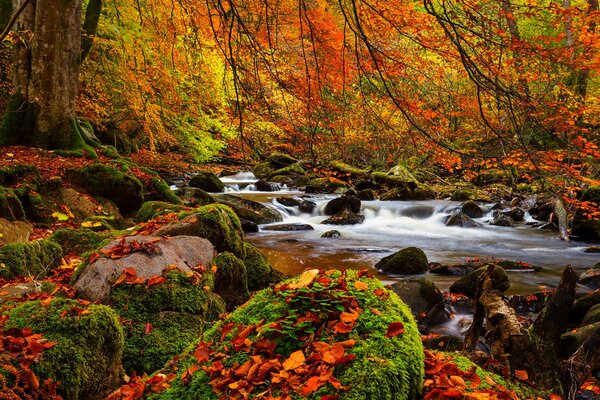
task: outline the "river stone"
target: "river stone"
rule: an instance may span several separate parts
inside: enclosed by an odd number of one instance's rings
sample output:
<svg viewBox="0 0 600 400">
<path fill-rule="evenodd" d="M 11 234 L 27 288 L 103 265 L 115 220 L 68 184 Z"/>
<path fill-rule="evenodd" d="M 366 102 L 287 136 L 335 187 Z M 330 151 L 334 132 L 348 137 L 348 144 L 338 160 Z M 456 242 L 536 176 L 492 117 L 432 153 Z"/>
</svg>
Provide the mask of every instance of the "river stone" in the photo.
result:
<svg viewBox="0 0 600 400">
<path fill-rule="evenodd" d="M 377 199 L 377 196 L 374 190 L 368 188 L 366 189 L 360 190 L 357 194 L 358 199 L 362 201 L 373 201 Z"/>
<path fill-rule="evenodd" d="M 331 230 L 324 232 L 321 236 L 321 238 L 339 238 L 341 237 L 341 233 L 339 231 L 335 230 Z"/>
<path fill-rule="evenodd" d="M 407 247 L 391 255 L 385 257 L 375 264 L 374 268 L 386 274 L 411 275 L 422 274 L 427 271 L 428 262 L 426 254 L 420 249 L 416 247 Z"/>
<path fill-rule="evenodd" d="M 243 219 L 240 219 L 240 222 L 243 232 L 248 233 L 254 233 L 259 232 L 259 228 L 257 224 L 255 222 Z"/>
<path fill-rule="evenodd" d="M 590 308 L 584 317 L 583 321 L 582 322 L 582 326 L 583 326 L 600 322 L 600 304 L 596 304 Z"/>
<path fill-rule="evenodd" d="M 500 211 L 500 214 L 503 215 L 510 217 L 512 221 L 517 222 L 521 222 L 524 220 L 525 212 L 524 210 L 518 207 L 514 207 L 509 210 L 504 211 Z"/>
<path fill-rule="evenodd" d="M 584 326 L 577 329 L 573 331 L 567 332 L 561 335 L 559 348 L 558 348 L 560 357 L 564 359 L 569 357 L 598 329 L 600 329 L 600 322 Z M 592 369 L 598 369 L 598 365 L 592 367 Z"/>
<path fill-rule="evenodd" d="M 214 202 L 214 199 L 205 191 L 199 188 L 191 187 L 185 187 L 177 190 L 175 194 L 182 199 L 184 205 L 193 207 L 196 206 L 202 206 L 210 204 Z"/>
<path fill-rule="evenodd" d="M 167 267 L 174 265 L 184 273 L 192 272 L 192 268 L 199 265 L 210 266 L 213 260 L 215 250 L 213 246 L 207 239 L 191 236 L 178 236 L 167 239 L 163 238 L 155 244 L 159 250 L 159 254 L 147 254 L 143 252 L 135 252 L 127 254 L 121 258 L 113 259 L 102 256 L 87 266 L 77 280 L 74 287 L 78 297 L 91 301 L 98 301 L 105 303 L 109 301 L 111 288 L 117 279 L 122 275 L 125 268 L 131 268 L 135 270 L 138 277 L 146 279 L 156 276 L 160 276 Z M 140 243 L 155 239 L 155 237 L 138 235 L 124 238 L 125 243 L 129 244 L 134 240 Z M 105 246 L 101 250 L 108 250 L 120 244 L 122 239 L 118 239 Z"/>
<path fill-rule="evenodd" d="M 22 242 L 26 242 L 33 231 L 33 225 L 27 222 L 21 221 L 17 221 L 11 222 L 4 218 L 0 218 L 0 246 L 10 243 Z"/>
<path fill-rule="evenodd" d="M 432 216 L 435 211 L 434 207 L 426 205 L 416 205 L 400 210 L 401 214 L 410 218 L 417 219 L 426 219 Z"/>
<path fill-rule="evenodd" d="M 590 246 L 583 251 L 586 253 L 600 253 L 600 246 Z"/>
<path fill-rule="evenodd" d="M 435 199 L 435 192 L 429 187 L 423 184 L 420 184 L 413 188 L 409 186 L 402 187 L 393 189 L 383 194 L 379 199 L 383 201 L 398 200 L 430 200 Z"/>
<path fill-rule="evenodd" d="M 432 281 L 423 278 L 418 279 L 404 279 L 394 283 L 391 287 L 398 296 L 408 305 L 417 321 L 424 320 L 430 325 L 437 325 L 450 321 L 449 314 L 445 311 L 444 300 L 442 294 Z"/>
<path fill-rule="evenodd" d="M 332 225 L 352 225 L 359 224 L 363 223 L 365 219 L 364 215 L 354 213 L 346 210 L 331 217 L 321 222 L 321 224 Z"/>
<path fill-rule="evenodd" d="M 258 202 L 227 194 L 220 195 L 215 196 L 216 202 L 229 206 L 237 214 L 239 218 L 248 220 L 256 223 L 257 224 L 265 224 L 284 221 L 280 213 L 274 209 L 268 206 Z"/>
<path fill-rule="evenodd" d="M 469 228 L 478 226 L 476 222 L 459 210 L 454 210 L 447 218 L 445 224 L 447 226 L 455 226 Z"/>
<path fill-rule="evenodd" d="M 473 265 L 467 264 L 442 264 L 435 262 L 431 262 L 428 266 L 428 272 L 433 274 L 453 276 L 464 276 L 471 272 L 475 269 Z"/>
<path fill-rule="evenodd" d="M 510 216 L 502 214 L 503 213 L 498 213 L 492 220 L 490 223 L 492 225 L 507 227 L 511 227 L 513 226 L 513 222 Z"/>
<path fill-rule="evenodd" d="M 269 231 L 301 231 L 314 230 L 313 226 L 309 224 L 297 223 L 285 223 L 283 224 L 278 224 L 266 226 L 261 229 Z"/>
<path fill-rule="evenodd" d="M 270 192 L 275 191 L 274 185 L 262 179 L 261 179 L 254 183 L 257 191 Z"/>
<path fill-rule="evenodd" d="M 452 293 L 462 294 L 475 299 L 478 284 L 480 279 L 487 269 L 487 265 L 472 272 L 461 278 L 452 284 L 448 290 Z M 503 268 L 496 266 L 494 269 L 493 282 L 494 280 L 494 288 L 504 293 L 510 286 L 509 278 L 506 272 Z"/>
<path fill-rule="evenodd" d="M 600 269 L 596 268 L 592 268 L 583 273 L 579 276 L 578 283 L 587 287 L 592 290 L 600 289 Z"/>
<path fill-rule="evenodd" d="M 344 211 L 348 211 L 354 213 L 359 213 L 361 208 L 361 202 L 356 196 L 352 196 L 343 195 L 339 197 L 332 200 L 327 203 L 324 209 L 324 214 L 330 216 L 338 214 Z"/>
<path fill-rule="evenodd" d="M 212 192 L 219 193 L 224 191 L 225 187 L 224 183 L 213 173 L 208 171 L 199 172 L 190 179 L 189 186 L 202 189 L 208 192 Z"/>
<path fill-rule="evenodd" d="M 600 291 L 595 291 L 590 293 L 583 296 L 575 301 L 569 313 L 569 322 L 573 324 L 579 324 L 587 313 L 589 309 L 595 305 L 600 304 Z"/>
<path fill-rule="evenodd" d="M 529 211 L 536 205 L 538 198 L 537 194 L 532 196 L 528 197 L 521 201 L 519 205 L 519 207 L 525 211 Z"/>
<path fill-rule="evenodd" d="M 483 211 L 480 206 L 475 203 L 473 200 L 465 202 L 466 203 L 462 204 L 461 209 L 462 213 L 471 218 L 479 218 L 483 217 Z"/>
</svg>

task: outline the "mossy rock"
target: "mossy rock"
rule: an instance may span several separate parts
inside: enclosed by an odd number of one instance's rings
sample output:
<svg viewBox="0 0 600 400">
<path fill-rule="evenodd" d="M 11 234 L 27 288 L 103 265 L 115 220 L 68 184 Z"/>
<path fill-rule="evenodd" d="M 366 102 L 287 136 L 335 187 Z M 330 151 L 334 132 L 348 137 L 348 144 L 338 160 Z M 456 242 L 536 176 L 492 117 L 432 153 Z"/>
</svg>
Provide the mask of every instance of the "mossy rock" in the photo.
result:
<svg viewBox="0 0 600 400">
<path fill-rule="evenodd" d="M 391 291 L 384 288 L 380 281 L 365 276 L 359 277 L 355 271 L 348 271 L 346 276 L 339 271 L 326 275 L 321 271 L 317 280 L 298 284 L 298 278 L 287 281 L 277 288 L 269 288 L 259 292 L 247 303 L 216 324 L 202 336 L 201 343 L 210 343 L 210 358 L 215 353 L 223 353 L 223 368 L 230 368 L 254 363 L 258 355 L 274 360 L 277 366 L 261 383 L 249 388 L 249 398 L 259 398 L 260 393 L 266 392 L 275 397 L 281 394 L 280 386 L 273 378 L 281 368 L 281 364 L 293 353 L 303 351 L 309 364 L 309 353 L 317 341 L 321 346 L 349 340 L 353 345 L 341 351 L 348 356 L 348 361 L 330 370 L 344 389 L 337 389 L 328 382 L 305 397 L 293 389 L 286 393 L 293 399 L 319 399 L 323 396 L 334 395 L 347 400 L 411 400 L 420 398 L 423 381 L 424 367 L 423 347 L 416 324 L 407 306 Z M 192 351 L 172 362 L 164 373 L 175 372 L 177 376 L 166 391 L 147 396 L 153 400 L 234 398 L 235 390 L 227 386 L 224 392 L 214 393 L 210 376 L 201 367 L 184 380 L 181 375 L 196 365 L 210 367 L 213 359 L 200 363 Z M 336 321 L 342 310 L 348 310 L 348 304 L 353 304 L 361 312 L 347 333 L 340 333 L 327 326 L 327 321 Z M 248 326 L 257 328 L 249 331 L 246 344 L 241 347 L 234 344 L 234 339 Z M 387 335 L 392 323 L 402 323 L 404 332 L 397 335 Z M 314 312 L 315 321 L 298 323 L 298 319 L 307 315 L 308 311 Z M 257 344 L 273 344 L 272 351 L 261 349 Z M 293 375 L 296 368 L 289 367 L 288 374 Z"/>
<path fill-rule="evenodd" d="M 333 178 L 316 178 L 309 181 L 306 186 L 306 193 L 333 193 L 340 189 L 346 189 L 350 186 L 346 182 Z"/>
<path fill-rule="evenodd" d="M 213 192 L 215 193 L 224 192 L 225 186 L 223 182 L 212 172 L 204 171 L 206 172 L 200 172 L 193 176 L 189 182 L 189 186 L 202 189 L 208 192 Z"/>
<path fill-rule="evenodd" d="M 0 185 L 13 185 L 25 181 L 32 182 L 38 182 L 41 178 L 41 174 L 38 168 L 32 165 L 26 164 L 18 164 L 20 165 L 15 165 L 3 167 L 0 168 Z"/>
<path fill-rule="evenodd" d="M 217 319 L 220 313 L 225 312 L 225 305 L 222 299 L 212 291 L 214 284 L 214 276 L 210 270 L 200 273 L 201 277 L 187 275 L 176 269 L 165 274 L 166 282 L 151 286 L 145 284 L 116 286 L 111 292 L 111 304 L 121 317 L 128 322 L 124 324 L 125 344 L 123 356 L 123 365 L 128 375 L 134 371 L 140 374 L 153 372 L 164 366 L 167 361 L 195 342 L 207 322 Z"/>
<path fill-rule="evenodd" d="M 428 262 L 426 254 L 420 248 L 414 247 L 407 247 L 391 255 L 384 257 L 373 267 L 387 274 L 396 274 L 407 275 L 422 274 L 427 271 Z"/>
<path fill-rule="evenodd" d="M 0 186 L 0 218 L 3 218 L 9 221 L 26 220 L 26 217 L 24 209 L 20 200 L 14 191 L 11 189 Z"/>
<path fill-rule="evenodd" d="M 158 236 L 174 236 L 183 235 L 196 236 L 205 238 L 211 242 L 218 252 L 228 251 L 240 257 L 244 257 L 243 238 L 243 232 L 239 218 L 229 206 L 218 204 L 209 205 L 200 207 L 188 212 L 184 212 L 180 215 L 183 219 L 180 222 L 164 226 L 154 233 Z"/>
<path fill-rule="evenodd" d="M 45 350 L 39 362 L 33 364 L 32 368 L 41 381 L 50 378 L 55 382 L 59 382 L 58 393 L 66 400 L 88 399 L 93 400 L 104 398 L 120 384 L 122 376 L 121 361 L 124 340 L 122 327 L 117 314 L 107 306 L 93 304 L 86 306 L 75 300 L 56 298 L 47 305 L 41 305 L 39 301 L 26 302 L 4 312 L 8 319 L 3 328 L 32 329 L 34 333 L 41 333 L 45 339 L 56 342 L 55 347 Z"/>
<path fill-rule="evenodd" d="M 297 159 L 287 154 L 280 152 L 274 152 L 269 155 L 268 159 L 268 163 L 275 168 L 284 168 L 293 164 L 297 163 L 298 161 Z"/>
<path fill-rule="evenodd" d="M 143 202 L 143 187 L 140 181 L 129 172 L 123 172 L 111 166 L 99 164 L 95 164 L 78 169 L 68 170 L 66 179 L 80 186 L 92 195 L 102 196 L 111 200 L 124 212 L 129 212 L 137 210 Z"/>
<path fill-rule="evenodd" d="M 400 165 L 397 165 L 393 167 L 388 171 L 388 175 L 394 176 L 402 180 L 402 181 L 419 183 L 418 182 L 418 181 L 412 173 L 404 166 Z"/>
<path fill-rule="evenodd" d="M 600 205 L 600 186 L 591 186 L 585 190 L 582 194 L 581 197 L 581 201 L 588 201 L 596 203 L 598 205 Z"/>
<path fill-rule="evenodd" d="M 248 288 L 248 273 L 244 262 L 233 254 L 228 252 L 224 252 L 217 255 L 214 260 L 217 270 L 215 277 L 215 292 L 221 296 L 225 302 L 227 310 L 231 311 L 248 300 L 250 296 Z"/>
<path fill-rule="evenodd" d="M 63 251 L 60 245 L 51 240 L 46 239 L 27 242 L 6 244 L 0 248 L 0 278 L 7 279 L 12 279 L 21 276 L 33 276 L 38 278 L 47 276 L 51 271 L 59 265 L 63 255 Z"/>
<path fill-rule="evenodd" d="M 183 203 L 188 206 L 202 206 L 214 203 L 214 199 L 212 198 L 210 194 L 203 190 L 198 188 L 185 187 L 179 189 L 175 192 L 178 197 L 182 199 Z"/>
<path fill-rule="evenodd" d="M 145 201 L 142 205 L 136 214 L 135 220 L 138 222 L 144 222 L 155 218 L 161 215 L 172 213 L 178 213 L 186 208 L 182 205 L 174 204 L 166 202 L 160 201 Z"/>
<path fill-rule="evenodd" d="M 570 311 L 569 316 L 569 322 L 576 324 L 580 324 L 583 319 L 589 310 L 594 306 L 600 304 L 600 291 L 595 291 L 576 300 L 573 305 Z"/>
<path fill-rule="evenodd" d="M 452 201 L 468 201 L 477 199 L 477 194 L 474 190 L 466 188 L 462 188 L 457 190 L 452 193 L 451 198 Z"/>
<path fill-rule="evenodd" d="M 96 232 L 86 228 L 82 228 L 80 229 L 59 229 L 55 231 L 49 239 L 59 244 L 65 254 L 75 254 L 80 255 L 86 252 L 102 247 L 103 242 L 106 240 L 106 235 Z"/>
<path fill-rule="evenodd" d="M 158 176 L 154 176 L 147 184 L 144 184 L 143 191 L 143 196 L 144 200 L 149 201 L 161 201 L 179 205 L 183 204 L 182 200 L 176 194 L 169 186 L 165 181 Z"/>
<path fill-rule="evenodd" d="M 259 178 L 261 179 L 265 179 L 269 177 L 275 169 L 269 162 L 263 162 L 265 163 L 260 163 L 255 166 L 253 170 L 254 175 Z"/>
<path fill-rule="evenodd" d="M 412 188 L 408 186 L 396 188 L 389 191 L 384 194 L 379 199 L 383 201 L 398 200 L 428 200 L 435 199 L 435 192 L 428 186 L 423 184 L 419 184 Z"/>
<path fill-rule="evenodd" d="M 292 177 L 297 176 L 304 176 L 306 175 L 306 171 L 300 165 L 296 163 L 297 164 L 292 164 L 282 168 L 276 170 L 271 173 L 268 179 L 269 180 L 274 177 L 277 176 L 288 176 Z"/>
<path fill-rule="evenodd" d="M 55 211 L 59 211 L 57 205 L 52 203 L 50 199 L 43 197 L 40 193 L 40 188 L 36 185 L 27 183 L 15 189 L 15 193 L 19 198 L 28 219 L 39 224 L 50 224 L 56 222 L 56 219 L 51 216 Z M 49 193 L 55 190 L 53 189 L 50 189 L 42 191 L 45 193 Z"/>
<path fill-rule="evenodd" d="M 283 274 L 273 268 L 270 264 L 266 256 L 263 255 L 258 248 L 248 243 L 244 243 L 244 252 L 245 254 L 242 260 L 246 267 L 247 275 L 247 285 L 249 291 L 255 291 L 263 289 L 267 287 L 272 283 L 276 283 L 282 280 Z"/>
<path fill-rule="evenodd" d="M 480 280 L 486 272 L 488 267 L 484 266 L 468 274 L 456 281 L 450 286 L 449 291 L 452 293 L 462 294 L 471 298 L 475 298 L 478 285 Z M 504 292 L 511 286 L 506 271 L 497 265 L 494 269 L 493 278 L 494 289 Z"/>
<path fill-rule="evenodd" d="M 582 322 L 582 325 L 587 325 L 596 323 L 600 323 L 600 304 L 596 304 L 589 309 L 584 318 Z"/>
<path fill-rule="evenodd" d="M 251 200 L 228 194 L 215 196 L 216 202 L 226 205 L 232 209 L 240 219 L 251 221 L 257 224 L 265 224 L 284 221 L 282 215 L 275 209 L 261 203 Z"/>
</svg>

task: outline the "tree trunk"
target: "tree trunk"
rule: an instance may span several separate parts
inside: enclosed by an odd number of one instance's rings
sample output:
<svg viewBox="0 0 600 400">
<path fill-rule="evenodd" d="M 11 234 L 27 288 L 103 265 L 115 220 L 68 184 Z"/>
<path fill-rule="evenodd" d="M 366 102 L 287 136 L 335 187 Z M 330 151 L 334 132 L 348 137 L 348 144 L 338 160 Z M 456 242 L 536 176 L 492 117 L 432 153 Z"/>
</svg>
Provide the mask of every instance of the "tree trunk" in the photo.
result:
<svg viewBox="0 0 600 400">
<path fill-rule="evenodd" d="M 76 116 L 75 104 L 78 90 L 79 62 L 81 47 L 82 5 L 80 0 L 31 0 L 20 16 L 15 28 L 21 39 L 15 50 L 13 87 L 10 100 L 0 126 L 0 145 L 26 145 L 46 148 L 81 149 L 87 147 L 80 134 Z M 14 0 L 13 8 L 17 8 L 21 0 Z"/>
</svg>

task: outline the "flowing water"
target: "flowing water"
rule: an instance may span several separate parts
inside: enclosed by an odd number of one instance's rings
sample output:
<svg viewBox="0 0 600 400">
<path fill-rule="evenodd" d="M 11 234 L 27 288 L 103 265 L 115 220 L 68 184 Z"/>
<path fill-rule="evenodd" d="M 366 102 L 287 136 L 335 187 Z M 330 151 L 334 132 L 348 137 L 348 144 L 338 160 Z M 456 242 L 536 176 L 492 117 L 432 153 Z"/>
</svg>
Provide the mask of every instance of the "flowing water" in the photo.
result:
<svg viewBox="0 0 600 400">
<path fill-rule="evenodd" d="M 264 203 L 279 210 L 285 223 L 305 223 L 314 227 L 314 231 L 297 231 L 293 232 L 265 231 L 246 235 L 246 239 L 261 249 L 267 256 L 275 268 L 287 274 L 297 274 L 310 267 L 331 268 L 345 267 L 355 269 L 370 268 L 382 258 L 405 247 L 413 246 L 421 248 L 427 255 L 430 262 L 460 262 L 466 258 L 479 257 L 492 257 L 525 262 L 541 267 L 542 271 L 509 272 L 512 285 L 509 293 L 523 293 L 556 287 L 563 267 L 570 264 L 580 273 L 596 263 L 600 258 L 597 254 L 583 253 L 592 244 L 581 242 L 570 242 L 559 240 L 556 232 L 534 228 L 525 224 L 514 227 L 491 226 L 487 223 L 491 218 L 491 204 L 483 205 L 486 215 L 476 220 L 480 225 L 473 228 L 449 227 L 444 225 L 444 219 L 461 203 L 443 200 L 423 201 L 362 201 L 365 222 L 359 225 L 337 226 L 320 224 L 326 217 L 321 210 L 334 195 L 317 195 L 306 198 L 318 204 L 312 214 L 300 213 L 297 207 L 286 207 L 276 201 L 275 197 L 300 197 L 305 193 L 286 189 L 275 192 L 256 192 L 253 185 L 256 179 L 251 173 L 243 173 L 221 179 L 239 196 Z M 429 274 L 425 277 L 435 282 L 440 289 L 446 290 L 457 277 Z M 334 228 L 341 233 L 341 238 L 333 239 L 320 238 L 323 233 Z M 400 278 L 378 275 L 386 284 Z"/>
</svg>

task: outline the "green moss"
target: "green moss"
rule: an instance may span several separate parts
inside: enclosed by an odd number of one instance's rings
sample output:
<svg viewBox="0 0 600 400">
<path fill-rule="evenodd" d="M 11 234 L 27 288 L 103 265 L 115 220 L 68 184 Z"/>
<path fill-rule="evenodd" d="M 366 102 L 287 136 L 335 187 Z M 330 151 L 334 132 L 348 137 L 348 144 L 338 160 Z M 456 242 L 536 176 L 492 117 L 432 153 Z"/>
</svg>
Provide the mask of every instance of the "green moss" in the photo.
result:
<svg viewBox="0 0 600 400">
<path fill-rule="evenodd" d="M 264 179 L 268 178 L 272 173 L 274 169 L 269 162 L 263 162 L 265 163 L 260 163 L 255 166 L 253 170 L 254 175 L 259 178 Z"/>
<path fill-rule="evenodd" d="M 84 152 L 82 149 L 76 150 L 63 150 L 59 149 L 54 151 L 55 154 L 65 158 L 84 158 L 85 156 Z"/>
<path fill-rule="evenodd" d="M 462 201 L 475 200 L 477 196 L 476 197 L 476 193 L 473 190 L 464 188 L 466 189 L 459 189 L 452 193 L 451 198 L 452 201 Z"/>
<path fill-rule="evenodd" d="M 276 168 L 282 168 L 298 162 L 297 159 L 287 154 L 281 152 L 275 151 L 269 155 L 268 160 L 269 164 Z"/>
<path fill-rule="evenodd" d="M 203 172 L 198 173 L 190 179 L 189 186 L 202 189 L 208 192 L 223 192 L 225 187 L 223 183 L 214 173 L 207 171 Z"/>
<path fill-rule="evenodd" d="M 206 322 L 216 319 L 220 313 L 225 311 L 223 300 L 211 291 L 214 285 L 213 274 L 209 271 L 203 272 L 201 280 L 195 281 L 178 270 L 174 270 L 166 274 L 166 282 L 152 287 L 145 285 L 123 285 L 115 287 L 111 292 L 111 302 L 121 317 L 128 321 L 125 325 L 125 348 L 123 358 L 123 364 L 126 372 L 151 373 L 162 367 L 170 359 L 181 352 L 188 346 L 196 341 L 203 329 Z M 147 332 L 146 325 L 151 324 L 151 331 Z"/>
<path fill-rule="evenodd" d="M 274 269 L 269 263 L 267 258 L 254 246 L 248 243 L 244 243 L 245 256 L 242 260 L 246 267 L 248 279 L 248 290 L 253 291 L 260 290 L 267 287 L 272 283 L 277 283 L 282 279 L 283 275 Z"/>
<path fill-rule="evenodd" d="M 356 359 L 345 366 L 338 366 L 333 374 L 344 385 L 348 385 L 348 389 L 339 391 L 327 384 L 310 395 L 308 399 L 318 399 L 325 395 L 335 394 L 345 399 L 356 400 L 419 399 L 423 380 L 423 350 L 417 326 L 408 308 L 394 293 L 387 291 L 377 279 L 358 278 L 356 272 L 348 271 L 347 287 L 349 296 L 355 298 L 362 312 L 350 333 L 334 335 L 329 329 L 317 329 L 309 340 L 330 342 L 352 339 L 357 343 L 347 352 L 355 355 Z M 230 355 L 223 360 L 225 367 L 231 366 L 236 362 L 240 365 L 249 359 L 250 354 L 242 351 L 232 353 L 232 339 L 237 336 L 237 328 L 221 339 L 221 329 L 223 325 L 232 322 L 237 326 L 262 325 L 247 337 L 252 343 L 259 338 L 268 338 L 273 334 L 277 344 L 274 352 L 284 359 L 297 349 L 306 349 L 307 341 L 302 335 L 310 334 L 298 325 L 286 325 L 284 321 L 293 321 L 309 310 L 323 316 L 344 307 L 345 296 L 340 291 L 315 283 L 309 288 L 292 289 L 276 292 L 271 288 L 259 292 L 248 302 L 206 332 L 202 342 L 214 342 L 213 349 Z M 150 395 L 150 399 L 211 399 L 216 397 L 209 383 L 210 378 L 201 368 L 194 373 L 189 384 L 185 385 L 179 377 L 187 368 L 197 363 L 192 355 L 185 355 L 170 366 L 179 376 L 172 381 L 172 386 L 162 393 Z M 405 330 L 403 334 L 393 337 L 386 337 L 387 330 L 392 322 L 402 322 Z M 254 388 L 253 395 L 266 390 L 270 385 L 268 379 L 264 384 Z M 359 290 L 353 285 L 356 279 L 369 286 L 367 290 Z M 278 320 L 281 325 L 281 330 L 272 331 L 270 325 Z M 389 296 L 376 296 L 372 293 L 375 289 L 384 290 Z M 328 277 L 334 280 L 341 279 L 341 273 L 337 272 Z M 291 391 L 290 396 L 294 399 L 306 398 Z M 376 309 L 381 313 L 374 313 L 371 309 Z"/>
<path fill-rule="evenodd" d="M 121 156 L 116 148 L 112 146 L 107 145 L 99 147 L 99 151 L 100 153 L 109 158 L 117 160 L 122 158 L 121 157 Z"/>
<path fill-rule="evenodd" d="M 60 382 L 58 392 L 66 399 L 99 399 L 106 395 L 119 384 L 121 373 L 120 365 L 123 348 L 123 331 L 117 314 L 108 307 L 101 305 L 90 305 L 86 307 L 75 300 L 56 298 L 48 306 L 42 306 L 39 301 L 26 302 L 4 313 L 9 316 L 5 328 L 30 328 L 36 333 L 42 333 L 46 339 L 57 342 L 55 346 L 45 351 L 40 361 L 32 366 L 40 380 L 51 378 L 56 382 Z M 84 309 L 88 312 L 78 315 L 78 310 Z"/>
<path fill-rule="evenodd" d="M 306 174 L 306 172 L 300 165 L 296 164 L 292 164 L 285 167 L 278 169 L 274 171 L 270 174 L 269 179 L 276 176 L 293 176 L 300 175 L 302 176 Z"/>
<path fill-rule="evenodd" d="M 397 252 L 380 260 L 374 267 L 375 268 L 389 274 L 398 274 L 407 275 L 422 274 L 427 270 L 428 260 L 426 254 L 420 249 L 416 247 L 408 247 Z"/>
<path fill-rule="evenodd" d="M 42 177 L 38 168 L 32 165 L 24 164 L 19 164 L 0 168 L 0 185 L 12 185 L 23 181 L 24 180 L 33 181 L 37 181 Z"/>
<path fill-rule="evenodd" d="M 10 221 L 25 220 L 25 212 L 22 204 L 19 198 L 15 192 L 11 189 L 0 186 L 0 218 L 4 218 Z"/>
<path fill-rule="evenodd" d="M 307 183 L 306 190 L 307 193 L 333 193 L 337 190 L 343 188 L 347 188 L 350 186 L 348 184 L 340 180 L 329 178 L 316 178 L 311 180 Z"/>
<path fill-rule="evenodd" d="M 174 204 L 166 202 L 158 201 L 147 201 L 142 204 L 136 215 L 135 220 L 139 222 L 144 222 L 155 218 L 161 215 L 175 212 L 175 213 L 179 212 L 185 208 L 184 206 Z"/>
<path fill-rule="evenodd" d="M 182 200 L 174 193 L 166 182 L 159 177 L 155 175 L 151 180 L 150 184 L 144 186 L 144 199 L 149 200 L 162 201 L 170 203 L 179 205 L 183 204 Z"/>
<path fill-rule="evenodd" d="M 381 201 L 398 200 L 429 200 L 435 198 L 435 192 L 428 186 L 423 184 L 419 184 L 412 189 L 410 187 L 406 186 L 393 189 L 381 196 Z"/>
<path fill-rule="evenodd" d="M 44 277 L 53 269 L 59 265 L 63 252 L 60 245 L 48 239 L 22 243 L 11 243 L 0 247 L 0 278 L 11 279 L 20 276 L 33 276 L 37 278 Z"/>
<path fill-rule="evenodd" d="M 59 229 L 55 231 L 49 239 L 59 244 L 62 248 L 65 254 L 80 254 L 99 248 L 99 246 L 105 238 L 105 236 L 86 228 L 80 229 Z"/>
<path fill-rule="evenodd" d="M 244 262 L 233 254 L 228 252 L 224 252 L 219 254 L 213 261 L 217 268 L 215 279 L 215 292 L 219 294 L 227 304 L 227 309 L 232 310 L 237 306 L 248 300 L 250 296 L 248 289 L 248 274 Z"/>
</svg>

